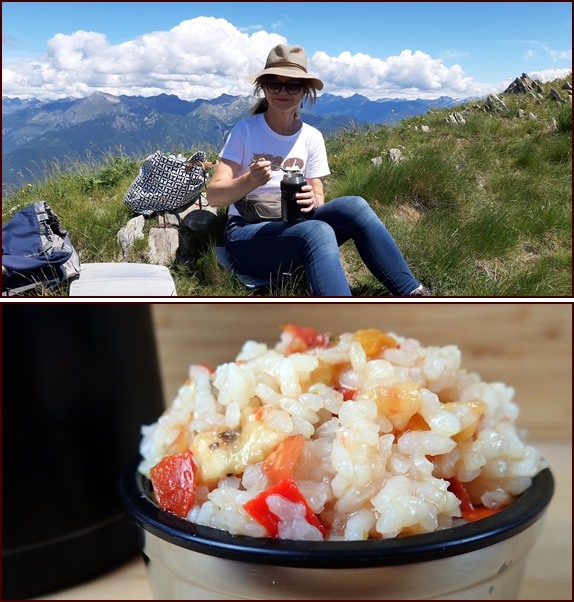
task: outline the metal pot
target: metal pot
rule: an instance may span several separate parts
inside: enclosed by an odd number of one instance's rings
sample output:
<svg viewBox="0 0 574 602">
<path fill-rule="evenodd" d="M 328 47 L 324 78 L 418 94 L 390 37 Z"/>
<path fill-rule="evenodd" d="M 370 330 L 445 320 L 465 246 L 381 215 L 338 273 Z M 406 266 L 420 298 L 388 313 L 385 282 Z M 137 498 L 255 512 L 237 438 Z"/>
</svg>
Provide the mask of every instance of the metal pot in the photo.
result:
<svg viewBox="0 0 574 602">
<path fill-rule="evenodd" d="M 545 469 L 534 478 L 531 486 L 512 505 L 496 514 L 476 522 L 432 533 L 392 539 L 354 542 L 307 542 L 235 536 L 223 531 L 191 523 L 159 509 L 153 500 L 149 481 L 137 473 L 137 461 L 123 475 L 120 488 L 125 509 L 139 531 L 154 599 L 248 599 L 252 600 L 297 599 L 387 600 L 410 599 L 517 599 L 527 555 L 541 533 L 544 513 L 553 495 L 554 481 L 550 469 Z"/>
</svg>

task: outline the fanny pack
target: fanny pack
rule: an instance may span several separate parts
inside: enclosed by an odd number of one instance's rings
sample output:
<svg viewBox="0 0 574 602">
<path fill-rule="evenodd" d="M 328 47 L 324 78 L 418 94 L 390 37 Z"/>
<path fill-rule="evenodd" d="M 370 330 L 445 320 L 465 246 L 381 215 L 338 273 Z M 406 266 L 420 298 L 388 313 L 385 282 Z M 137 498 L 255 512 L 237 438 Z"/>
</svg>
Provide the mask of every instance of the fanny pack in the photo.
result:
<svg viewBox="0 0 574 602">
<path fill-rule="evenodd" d="M 233 203 L 243 219 L 248 222 L 253 223 L 262 221 L 277 220 L 281 220 L 281 199 L 280 194 L 262 194 L 258 195 L 248 195 L 242 199 Z"/>
</svg>

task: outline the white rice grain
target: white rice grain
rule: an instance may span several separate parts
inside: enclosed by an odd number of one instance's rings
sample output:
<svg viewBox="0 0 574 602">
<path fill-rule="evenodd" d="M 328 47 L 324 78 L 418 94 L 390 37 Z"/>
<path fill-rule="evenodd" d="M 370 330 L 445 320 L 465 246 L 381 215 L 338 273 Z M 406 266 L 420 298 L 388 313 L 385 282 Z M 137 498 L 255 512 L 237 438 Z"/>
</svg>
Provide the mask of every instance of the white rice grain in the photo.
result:
<svg viewBox="0 0 574 602">
<path fill-rule="evenodd" d="M 355 333 L 344 333 L 335 338 L 318 337 L 307 351 L 288 353 L 296 330 L 287 329 L 273 348 L 251 340 L 245 342 L 235 360 L 218 366 L 213 373 L 202 365 L 191 365 L 188 380 L 178 391 L 173 403 L 155 423 L 142 427 L 140 472 L 149 477 L 150 469 L 166 456 L 191 448 L 200 466 L 212 469 L 196 487 L 194 505 L 187 520 L 241 535 L 266 538 L 268 532 L 244 510 L 243 504 L 271 486 L 264 460 L 291 435 L 303 435 L 304 444 L 289 476 L 327 529 L 327 540 L 360 540 L 370 537 L 394 537 L 449 528 L 462 522 L 459 499 L 449 490 L 449 480 L 455 477 L 464 485 L 473 501 L 494 509 L 510 503 L 530 486 L 533 477 L 547 466 L 539 450 L 526 444 L 526 434 L 515 427 L 520 410 L 514 399 L 515 390 L 501 382 L 484 383 L 479 375 L 462 368 L 462 354 L 456 345 L 423 347 L 419 341 L 388 332 L 400 347 L 383 349 L 376 358 L 365 350 Z M 306 521 L 304 506 L 276 494 L 267 498 L 268 508 L 280 518 L 279 538 L 321 540 L 321 532 Z"/>
</svg>

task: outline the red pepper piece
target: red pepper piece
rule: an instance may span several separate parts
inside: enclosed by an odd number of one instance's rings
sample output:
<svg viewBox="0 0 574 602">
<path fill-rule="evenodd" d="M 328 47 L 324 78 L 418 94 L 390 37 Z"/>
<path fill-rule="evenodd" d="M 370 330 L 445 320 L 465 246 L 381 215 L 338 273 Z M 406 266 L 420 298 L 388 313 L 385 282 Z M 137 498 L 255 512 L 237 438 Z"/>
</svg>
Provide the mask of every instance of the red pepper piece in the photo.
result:
<svg viewBox="0 0 574 602">
<path fill-rule="evenodd" d="M 470 522 L 473 522 L 494 514 L 502 508 L 489 508 L 482 505 L 474 506 L 466 489 L 462 483 L 454 476 L 453 478 L 449 479 L 449 485 L 448 489 L 460 500 L 460 507 L 463 519 Z"/>
<path fill-rule="evenodd" d="M 343 395 L 343 401 L 345 401 L 354 400 L 356 396 L 358 391 L 353 389 L 349 389 L 344 387 L 338 387 L 335 389 Z"/>
<path fill-rule="evenodd" d="M 303 504 L 305 508 L 305 518 L 308 523 L 320 530 L 323 536 L 325 536 L 325 528 L 310 507 L 307 501 L 297 486 L 294 480 L 288 478 L 284 478 L 279 482 L 253 498 L 244 504 L 243 507 L 246 511 L 249 514 L 263 526 L 271 537 L 278 537 L 278 531 L 280 520 L 278 516 L 271 512 L 267 503 L 268 497 L 272 495 L 279 495 L 292 502 Z"/>
<path fill-rule="evenodd" d="M 197 470 L 191 451 L 184 451 L 165 457 L 149 471 L 154 492 L 159 506 L 164 510 L 185 518 L 193 506 L 195 495 L 195 477 Z"/>
<path fill-rule="evenodd" d="M 320 333 L 316 330 L 312 328 L 299 326 L 295 324 L 290 323 L 282 326 L 283 331 L 291 335 L 291 340 L 288 347 L 287 352 L 289 354 L 306 351 L 318 347 L 329 347 L 332 338 L 329 335 Z"/>
</svg>

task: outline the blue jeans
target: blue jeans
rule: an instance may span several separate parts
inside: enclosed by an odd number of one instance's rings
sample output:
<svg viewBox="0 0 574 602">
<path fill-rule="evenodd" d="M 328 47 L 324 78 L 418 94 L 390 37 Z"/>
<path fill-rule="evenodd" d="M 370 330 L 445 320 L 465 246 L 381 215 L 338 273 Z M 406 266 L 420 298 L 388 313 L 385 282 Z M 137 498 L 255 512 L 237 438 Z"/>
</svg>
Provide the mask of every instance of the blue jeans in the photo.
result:
<svg viewBox="0 0 574 602">
<path fill-rule="evenodd" d="M 225 248 L 239 271 L 263 278 L 302 267 L 305 271 L 308 286 L 313 296 L 352 296 L 341 261 L 339 246 L 352 238 L 362 259 L 369 270 L 393 295 L 406 296 L 420 285 L 409 269 L 395 241 L 370 206 L 362 197 L 346 196 L 331 200 L 309 214 L 307 220 L 290 225 L 282 221 L 268 221 L 249 223 L 239 217 L 230 217 L 225 230 Z"/>
</svg>

